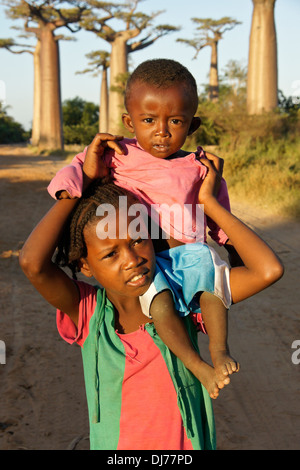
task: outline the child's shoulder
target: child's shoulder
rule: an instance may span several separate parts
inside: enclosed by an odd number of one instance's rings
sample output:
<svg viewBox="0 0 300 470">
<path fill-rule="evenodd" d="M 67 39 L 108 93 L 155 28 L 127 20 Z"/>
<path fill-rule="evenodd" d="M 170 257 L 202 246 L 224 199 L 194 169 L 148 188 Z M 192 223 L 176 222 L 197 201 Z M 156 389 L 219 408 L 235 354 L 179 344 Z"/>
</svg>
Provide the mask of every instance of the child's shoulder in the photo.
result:
<svg viewBox="0 0 300 470">
<path fill-rule="evenodd" d="M 120 141 L 126 145 L 130 146 L 139 147 L 139 145 L 136 138 L 125 138 Z"/>
<path fill-rule="evenodd" d="M 128 161 L 128 155 L 132 156 L 130 157 L 139 156 L 143 152 L 144 152 L 138 144 L 137 139 L 133 138 L 125 138 L 121 140 L 120 139 L 119 143 L 122 148 L 124 153 L 120 155 L 113 149 L 107 148 L 102 158 L 105 164 L 109 166 L 113 163 L 119 165 L 121 161 L 123 163 Z"/>
<path fill-rule="evenodd" d="M 180 149 L 176 154 L 172 155 L 166 159 L 181 158 L 182 158 L 186 157 L 186 156 L 191 154 L 192 152 L 187 151 Z"/>
<path fill-rule="evenodd" d="M 82 346 L 89 332 L 89 324 L 98 304 L 103 301 L 104 289 L 99 286 L 94 286 L 85 282 L 76 280 L 75 283 L 79 292 L 79 306 L 78 325 L 76 326 L 67 314 L 59 310 L 57 312 L 57 327 L 60 335 L 65 341 L 71 344 L 74 342 Z"/>
<path fill-rule="evenodd" d="M 125 152 L 125 154 L 137 150 L 143 150 L 139 145 L 137 139 L 135 138 L 125 138 L 120 141 L 121 146 L 124 148 Z"/>
<path fill-rule="evenodd" d="M 73 282 L 75 283 L 79 291 L 80 297 L 80 301 L 86 298 L 92 298 L 97 297 L 98 289 L 103 290 L 100 286 L 94 285 L 84 281 L 78 280 L 74 280 Z"/>
<path fill-rule="evenodd" d="M 199 145 L 195 151 L 188 151 L 181 149 L 175 154 L 168 157 L 168 159 L 172 159 L 183 158 L 189 156 L 196 157 L 194 158 L 199 159 L 199 156 L 202 156 L 203 149 L 202 149 Z"/>
</svg>

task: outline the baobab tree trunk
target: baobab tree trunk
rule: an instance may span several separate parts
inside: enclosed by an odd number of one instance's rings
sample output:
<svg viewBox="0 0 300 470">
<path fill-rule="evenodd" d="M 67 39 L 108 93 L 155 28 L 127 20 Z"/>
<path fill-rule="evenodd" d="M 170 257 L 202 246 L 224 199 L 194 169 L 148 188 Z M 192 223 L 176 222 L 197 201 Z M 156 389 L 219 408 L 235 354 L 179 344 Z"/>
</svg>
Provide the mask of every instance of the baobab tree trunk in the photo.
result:
<svg viewBox="0 0 300 470">
<path fill-rule="evenodd" d="M 59 45 L 53 33 L 53 29 L 50 24 L 41 29 L 40 37 L 41 43 L 40 63 L 41 71 L 41 81 L 40 132 L 39 149 L 63 149 L 62 115 L 61 108 L 60 76 L 59 63 Z"/>
<path fill-rule="evenodd" d="M 119 87 L 120 85 L 117 80 L 119 75 L 126 74 L 128 70 L 127 51 L 127 43 L 128 37 L 121 35 L 116 38 L 112 44 L 110 63 L 110 79 L 109 102 L 109 133 L 118 134 L 122 133 L 121 113 L 124 105 L 123 95 L 118 91 L 113 90 L 112 87 Z"/>
<path fill-rule="evenodd" d="M 250 39 L 248 70 L 247 93 L 247 108 L 249 114 L 260 114 L 265 111 L 267 112 L 272 110 L 278 105 L 277 96 L 278 81 L 277 74 L 277 45 L 274 15 L 275 0 L 252 0 L 253 4 L 253 12 Z"/>
<path fill-rule="evenodd" d="M 104 132 L 104 133 L 108 132 L 108 94 L 107 73 L 107 69 L 108 68 L 104 67 L 102 73 L 101 83 L 100 96 L 99 118 L 99 132 Z"/>
<path fill-rule="evenodd" d="M 34 63 L 34 93 L 33 114 L 32 131 L 31 142 L 33 146 L 38 146 L 39 142 L 40 134 L 40 112 L 41 100 L 40 65 L 40 54 L 41 44 L 39 39 L 38 41 L 33 55 Z"/>
<path fill-rule="evenodd" d="M 209 100 L 213 102 L 217 102 L 219 97 L 219 91 L 218 70 L 218 43 L 217 41 L 213 41 L 211 45 L 211 62 L 210 66 L 209 87 Z"/>
</svg>

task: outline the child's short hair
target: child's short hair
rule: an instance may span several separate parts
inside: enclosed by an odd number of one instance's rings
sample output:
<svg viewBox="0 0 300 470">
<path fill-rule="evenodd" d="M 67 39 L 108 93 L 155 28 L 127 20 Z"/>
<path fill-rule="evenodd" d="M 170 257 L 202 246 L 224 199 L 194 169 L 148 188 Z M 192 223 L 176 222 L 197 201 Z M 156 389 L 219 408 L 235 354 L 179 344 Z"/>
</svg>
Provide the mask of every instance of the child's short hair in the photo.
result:
<svg viewBox="0 0 300 470">
<path fill-rule="evenodd" d="M 72 272 L 73 278 L 76 278 L 76 272 L 80 271 L 78 264 L 79 260 L 87 256 L 87 250 L 83 232 L 85 227 L 89 224 L 93 223 L 94 220 L 99 218 L 96 214 L 97 208 L 103 204 L 111 204 L 115 209 L 119 209 L 120 197 L 125 196 L 132 199 L 136 199 L 130 192 L 116 185 L 108 177 L 101 180 L 95 180 L 83 194 L 70 216 L 59 244 L 55 259 L 56 264 L 62 267 L 68 267 Z"/>
<path fill-rule="evenodd" d="M 174 85 L 175 84 L 184 84 L 190 92 L 195 103 L 195 113 L 198 105 L 198 96 L 197 85 L 195 79 L 188 69 L 178 62 L 171 59 L 152 59 L 154 60 L 149 60 L 142 63 L 133 71 L 127 82 L 125 92 L 125 106 L 128 111 L 128 104 L 134 83 L 138 81 L 160 88 L 166 88 Z"/>
</svg>

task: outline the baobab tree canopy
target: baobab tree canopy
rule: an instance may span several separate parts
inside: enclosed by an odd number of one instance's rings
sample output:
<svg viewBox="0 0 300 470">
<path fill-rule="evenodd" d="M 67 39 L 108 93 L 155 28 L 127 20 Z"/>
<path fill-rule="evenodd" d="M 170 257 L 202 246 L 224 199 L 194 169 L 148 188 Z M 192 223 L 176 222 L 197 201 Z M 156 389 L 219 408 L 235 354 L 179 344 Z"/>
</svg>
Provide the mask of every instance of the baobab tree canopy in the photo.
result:
<svg viewBox="0 0 300 470">
<path fill-rule="evenodd" d="M 196 33 L 194 39 L 189 40 L 183 39 L 177 39 L 177 41 L 185 43 L 193 47 L 196 51 L 193 59 L 197 58 L 199 53 L 204 47 L 209 46 L 211 47 L 211 62 L 210 67 L 209 90 L 209 99 L 212 101 L 218 101 L 219 93 L 218 64 L 218 42 L 222 39 L 225 32 L 232 29 L 237 25 L 242 23 L 229 17 L 223 17 L 222 19 L 216 20 L 209 18 L 192 18 L 193 22 L 198 25 L 196 29 Z"/>
</svg>

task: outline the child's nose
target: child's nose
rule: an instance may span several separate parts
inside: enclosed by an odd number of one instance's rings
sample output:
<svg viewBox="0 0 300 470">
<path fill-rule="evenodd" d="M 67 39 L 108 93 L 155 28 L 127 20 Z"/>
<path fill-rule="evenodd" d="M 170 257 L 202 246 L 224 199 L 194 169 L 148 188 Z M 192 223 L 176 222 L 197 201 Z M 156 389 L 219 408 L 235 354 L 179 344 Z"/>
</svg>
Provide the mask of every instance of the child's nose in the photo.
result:
<svg viewBox="0 0 300 470">
<path fill-rule="evenodd" d="M 164 121 L 162 121 L 157 124 L 157 129 L 156 131 L 157 135 L 162 136 L 162 137 L 169 136 L 170 134 L 168 126 L 168 123 Z"/>
<path fill-rule="evenodd" d="M 142 259 L 134 250 L 130 249 L 128 249 L 125 254 L 124 257 L 124 269 L 130 269 L 139 265 L 142 260 Z"/>
</svg>

